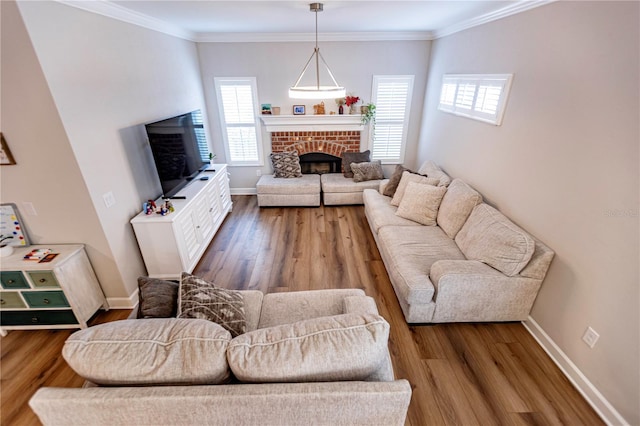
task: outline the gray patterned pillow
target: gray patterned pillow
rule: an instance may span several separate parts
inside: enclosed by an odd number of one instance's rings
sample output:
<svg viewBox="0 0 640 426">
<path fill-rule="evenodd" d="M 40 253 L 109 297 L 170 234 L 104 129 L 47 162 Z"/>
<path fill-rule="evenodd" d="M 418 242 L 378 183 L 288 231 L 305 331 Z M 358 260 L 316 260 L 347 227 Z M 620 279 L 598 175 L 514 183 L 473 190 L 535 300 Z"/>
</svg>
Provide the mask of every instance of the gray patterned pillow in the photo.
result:
<svg viewBox="0 0 640 426">
<path fill-rule="evenodd" d="M 345 152 L 341 155 L 344 172 L 344 177 L 349 178 L 353 178 L 353 172 L 350 166 L 353 163 L 370 162 L 370 150 L 362 152 Z"/>
<path fill-rule="evenodd" d="M 302 177 L 301 169 L 299 159 L 297 152 L 294 151 L 290 152 L 281 152 L 273 153 L 270 155 L 274 172 L 274 177 L 279 178 L 291 178 Z"/>
<path fill-rule="evenodd" d="M 217 323 L 227 330 L 235 337 L 246 332 L 246 319 L 244 307 L 244 300 L 242 294 L 238 291 L 216 288 L 214 284 L 196 276 L 183 272 L 181 278 L 178 305 L 178 318 L 186 318 L 205 319 Z"/>
<path fill-rule="evenodd" d="M 352 163 L 351 162 L 350 167 L 354 175 L 353 178 L 354 182 L 361 182 L 373 180 L 383 179 L 384 175 L 380 160 L 370 162 Z"/>
</svg>

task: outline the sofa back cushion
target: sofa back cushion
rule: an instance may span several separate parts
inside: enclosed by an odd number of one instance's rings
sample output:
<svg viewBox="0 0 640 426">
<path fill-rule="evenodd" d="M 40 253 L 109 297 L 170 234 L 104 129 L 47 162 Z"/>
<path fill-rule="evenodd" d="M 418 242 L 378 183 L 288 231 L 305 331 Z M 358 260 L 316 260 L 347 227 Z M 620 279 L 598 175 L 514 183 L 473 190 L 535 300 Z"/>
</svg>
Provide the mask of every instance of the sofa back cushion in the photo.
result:
<svg viewBox="0 0 640 426">
<path fill-rule="evenodd" d="M 293 323 L 255 330 L 234 338 L 228 347 L 227 354 L 229 365 L 235 376 L 243 382 L 296 382 L 364 380 L 373 375 L 386 362 L 388 354 L 387 345 L 390 325 L 379 315 L 354 313 L 310 319 Z"/>
<path fill-rule="evenodd" d="M 438 186 L 447 186 L 451 183 L 451 179 L 437 164 L 432 161 L 425 161 L 422 165 L 418 171 L 419 174 L 425 175 L 431 178 L 434 178 L 439 180 Z"/>
<path fill-rule="evenodd" d="M 75 332 L 66 341 L 62 351 L 63 357 L 75 372 L 90 382 L 102 385 L 144 385 L 217 384 L 224 383 L 229 378 L 229 370 L 226 358 L 226 350 L 231 339 L 230 333 L 217 324 L 206 320 L 194 319 L 154 318 L 117 321 L 95 326 Z"/>
<path fill-rule="evenodd" d="M 483 203 L 476 206 L 454 240 L 467 259 L 480 261 L 493 267 L 508 276 L 515 276 L 529 263 L 535 248 L 535 243 L 532 237 L 491 206 Z"/>
<path fill-rule="evenodd" d="M 476 191 L 460 179 L 454 179 L 448 187 L 447 191 L 443 197 L 437 217 L 437 223 L 450 238 L 454 239 L 462 227 L 476 205 L 482 203 L 482 196 Z"/>
</svg>

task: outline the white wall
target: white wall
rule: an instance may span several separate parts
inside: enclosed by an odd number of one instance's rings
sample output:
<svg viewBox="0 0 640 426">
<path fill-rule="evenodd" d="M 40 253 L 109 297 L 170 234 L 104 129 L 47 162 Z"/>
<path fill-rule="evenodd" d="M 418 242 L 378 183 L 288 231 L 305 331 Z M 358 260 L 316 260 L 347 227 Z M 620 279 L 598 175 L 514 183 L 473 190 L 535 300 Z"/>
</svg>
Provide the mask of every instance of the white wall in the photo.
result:
<svg viewBox="0 0 640 426">
<path fill-rule="evenodd" d="M 285 43 L 266 42 L 262 43 L 198 43 L 198 49 L 214 149 L 220 162 L 224 161 L 224 151 L 213 77 L 257 77 L 258 103 L 267 103 L 281 107 L 281 114 L 292 114 L 292 104 L 306 104 L 307 114 L 313 114 L 313 105 L 321 102 L 288 99 L 288 88 L 295 83 L 304 65 L 313 51 L 313 42 L 291 42 Z M 364 103 L 371 101 L 373 75 L 415 75 L 406 160 L 410 163 L 415 160 L 431 42 L 429 41 L 379 41 L 375 42 L 319 42 L 320 50 L 339 84 L 345 86 L 347 92 L 360 97 Z M 265 161 L 264 167 L 230 167 L 232 189 L 254 188 L 257 181 L 256 170 L 260 169 L 264 173 L 271 173 L 269 157 L 271 150 L 269 133 L 262 132 Z M 337 106 L 333 100 L 324 100 L 326 111 L 337 111 Z M 310 70 L 304 76 L 316 74 Z"/>
<path fill-rule="evenodd" d="M 61 235 L 70 235 L 69 240 L 87 243 L 91 260 L 106 295 L 112 300 L 130 297 L 137 287 L 136 278 L 146 272 L 129 220 L 141 210 L 141 202 L 159 193 L 149 161 L 149 151 L 140 124 L 204 107 L 196 47 L 193 43 L 54 2 L 20 2 L 18 5 L 65 133 L 57 136 L 68 156 L 44 169 L 36 167 L 53 159 L 41 146 L 52 143 L 46 136 L 34 139 L 18 132 L 10 138 L 23 145 L 20 157 L 34 158 L 18 165 L 23 171 L 14 175 L 3 175 L 3 186 L 11 187 L 12 191 L 3 192 L 2 202 L 34 201 L 40 216 L 26 219 L 29 228 L 38 230 L 36 242 L 47 243 L 61 242 Z M 44 195 L 41 181 L 26 181 L 19 178 L 29 173 L 44 177 L 45 182 L 58 174 L 74 173 L 74 184 L 83 181 L 84 196 L 78 197 L 79 207 L 74 194 L 59 188 Z M 102 194 L 113 192 L 117 204 L 107 210 Z M 36 99 L 24 99 L 25 111 L 38 107 Z M 68 219 L 60 214 L 50 215 L 53 209 L 73 210 Z M 48 121 L 54 120 L 55 112 L 53 108 L 45 114 Z M 87 233 L 76 231 L 76 227 L 91 229 Z M 4 119 L 3 126 L 12 126 Z M 11 68 L 17 75 L 22 71 Z"/>
<path fill-rule="evenodd" d="M 424 120 L 420 142 L 420 160 L 433 159 L 453 176 L 465 179 L 503 212 L 556 251 L 556 256 L 530 315 L 536 322 L 630 424 L 640 424 L 639 359 L 639 209 L 639 50 L 639 2 L 558 2 L 437 40 L 433 44 Z M 437 111 L 442 73 L 515 73 L 513 84 L 502 126 L 497 127 Z M 594 350 L 580 340 L 589 325 L 601 335 Z"/>
</svg>

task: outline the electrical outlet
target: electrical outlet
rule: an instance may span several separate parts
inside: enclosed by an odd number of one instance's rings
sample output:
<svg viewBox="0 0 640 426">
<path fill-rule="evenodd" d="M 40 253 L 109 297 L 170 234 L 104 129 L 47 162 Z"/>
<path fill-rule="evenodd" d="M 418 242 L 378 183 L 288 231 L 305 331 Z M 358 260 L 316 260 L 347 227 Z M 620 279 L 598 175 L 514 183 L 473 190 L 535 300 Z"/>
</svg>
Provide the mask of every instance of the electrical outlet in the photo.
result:
<svg viewBox="0 0 640 426">
<path fill-rule="evenodd" d="M 110 191 L 104 194 L 103 195 L 103 200 L 107 208 L 109 208 L 113 206 L 116 202 L 114 195 L 112 191 Z"/>
<path fill-rule="evenodd" d="M 260 177 L 262 174 L 261 170 L 256 170 L 256 176 Z"/>
<path fill-rule="evenodd" d="M 597 342 L 600 336 L 599 335 L 593 328 L 589 327 L 588 327 L 584 334 L 582 338 L 585 343 L 591 348 L 593 348 Z"/>
</svg>

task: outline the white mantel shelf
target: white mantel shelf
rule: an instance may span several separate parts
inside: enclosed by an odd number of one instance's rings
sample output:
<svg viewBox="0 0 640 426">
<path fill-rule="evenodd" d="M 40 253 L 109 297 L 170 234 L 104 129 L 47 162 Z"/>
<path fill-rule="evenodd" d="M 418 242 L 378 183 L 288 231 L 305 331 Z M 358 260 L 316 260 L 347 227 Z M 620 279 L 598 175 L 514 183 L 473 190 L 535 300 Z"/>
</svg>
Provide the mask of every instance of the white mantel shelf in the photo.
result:
<svg viewBox="0 0 640 426">
<path fill-rule="evenodd" d="M 359 114 L 349 115 L 341 115 L 336 114 L 332 115 L 266 115 L 260 116 L 268 133 L 269 132 L 314 131 L 362 131 L 364 127 L 361 123 L 361 117 Z"/>
</svg>

